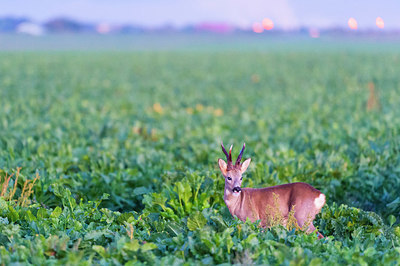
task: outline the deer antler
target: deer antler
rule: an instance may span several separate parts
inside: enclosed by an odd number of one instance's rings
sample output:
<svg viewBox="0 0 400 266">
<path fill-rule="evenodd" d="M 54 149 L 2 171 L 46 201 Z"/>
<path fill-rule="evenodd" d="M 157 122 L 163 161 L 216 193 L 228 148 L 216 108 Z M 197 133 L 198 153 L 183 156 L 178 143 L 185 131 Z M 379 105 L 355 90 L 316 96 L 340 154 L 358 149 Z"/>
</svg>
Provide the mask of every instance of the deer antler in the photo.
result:
<svg viewBox="0 0 400 266">
<path fill-rule="evenodd" d="M 236 161 L 235 166 L 239 166 L 241 161 L 242 157 L 245 147 L 245 143 L 243 143 L 243 146 L 238 157 Z"/>
<path fill-rule="evenodd" d="M 226 157 L 228 161 L 229 156 L 223 144 L 223 142 L 221 142 L 221 146 L 222 150 L 226 156 Z"/>
<path fill-rule="evenodd" d="M 231 145 L 229 151 L 229 155 L 225 148 L 222 142 L 221 143 L 222 150 L 226 156 L 227 160 L 227 164 L 228 164 L 227 168 L 230 169 L 232 168 L 232 157 L 231 153 L 233 145 Z"/>
</svg>

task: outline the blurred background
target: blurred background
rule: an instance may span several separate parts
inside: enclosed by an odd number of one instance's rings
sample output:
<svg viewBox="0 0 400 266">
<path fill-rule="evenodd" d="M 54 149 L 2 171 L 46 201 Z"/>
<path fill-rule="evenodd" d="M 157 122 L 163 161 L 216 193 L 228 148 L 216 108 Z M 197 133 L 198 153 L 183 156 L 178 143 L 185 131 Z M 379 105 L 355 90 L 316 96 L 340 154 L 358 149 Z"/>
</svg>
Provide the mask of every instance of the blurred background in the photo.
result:
<svg viewBox="0 0 400 266">
<path fill-rule="evenodd" d="M 300 37 L 313 39 L 322 38 L 363 38 L 378 40 L 399 39 L 400 30 L 399 3 L 394 0 L 382 2 L 370 0 L 362 1 L 320 1 L 314 0 L 300 1 L 274 1 L 270 0 L 236 1 L 223 0 L 217 1 L 207 0 L 203 1 L 197 0 L 188 2 L 182 0 L 166 1 L 156 0 L 146 1 L 108 0 L 62 1 L 30 1 L 16 0 L 2 3 L 0 13 L 0 50 L 37 49 L 70 49 L 170 49 L 186 47 L 197 48 L 204 47 L 204 42 L 212 46 L 221 41 L 228 47 L 243 48 L 243 42 L 247 41 L 254 42 L 254 38 L 262 39 L 277 37 Z M 53 35 L 61 35 L 55 40 Z M 231 38 L 239 35 L 243 38 Z M 250 48 L 261 48 L 256 45 Z M 34 36 L 38 38 L 27 38 Z"/>
<path fill-rule="evenodd" d="M 1 108 L 2 146 L 0 168 L 13 169 L 21 165 L 26 173 L 33 173 L 40 167 L 47 184 L 58 182 L 68 186 L 77 198 L 95 198 L 106 192 L 115 196 L 107 205 L 114 209 L 133 208 L 142 209 L 143 194 L 161 190 L 161 184 L 182 179 L 164 173 L 190 170 L 215 172 L 220 140 L 240 146 L 243 141 L 248 143 L 247 155 L 253 156 L 259 179 L 245 181 L 245 185 L 262 186 L 297 181 L 309 182 L 321 189 L 333 200 L 386 214 L 393 212 L 382 207 L 394 201 L 393 209 L 400 208 L 393 186 L 387 179 L 394 164 L 385 157 L 386 151 L 396 161 L 399 125 L 399 83 L 400 20 L 398 1 L 300 1 L 245 0 L 143 1 L 114 0 L 30 1 L 15 0 L 2 3 L 0 13 L 1 98 L 5 101 Z M 370 174 L 378 166 L 386 171 L 375 175 Z M 370 198 L 358 195 L 352 191 L 364 191 Z M 45 192 L 36 196 L 46 199 Z M 366 168 L 364 163 L 374 162 Z"/>
</svg>

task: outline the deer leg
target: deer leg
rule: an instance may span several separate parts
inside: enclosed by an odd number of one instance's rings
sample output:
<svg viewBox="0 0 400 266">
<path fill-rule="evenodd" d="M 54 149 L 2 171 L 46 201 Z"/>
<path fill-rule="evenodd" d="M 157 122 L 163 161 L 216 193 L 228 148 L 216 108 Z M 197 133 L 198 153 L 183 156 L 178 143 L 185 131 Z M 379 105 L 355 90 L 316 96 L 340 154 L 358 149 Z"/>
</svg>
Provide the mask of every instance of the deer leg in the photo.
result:
<svg viewBox="0 0 400 266">
<path fill-rule="evenodd" d="M 304 220 L 296 218 L 300 227 L 302 228 L 306 222 L 310 221 L 310 223 L 307 230 L 305 231 L 309 234 L 315 232 L 317 235 L 319 240 L 320 239 L 324 238 L 324 237 L 320 232 L 316 230 L 315 226 L 313 224 L 313 220 Z"/>
<path fill-rule="evenodd" d="M 305 223 L 305 219 L 304 221 L 303 217 L 300 216 L 295 213 L 294 217 L 296 218 L 297 223 L 299 227 L 299 228 L 303 228 L 303 227 Z"/>
<path fill-rule="evenodd" d="M 324 238 L 324 236 L 318 231 L 316 229 L 312 222 L 311 223 L 307 231 L 307 233 L 310 233 L 315 232 L 317 235 L 319 240 L 320 239 Z"/>
<path fill-rule="evenodd" d="M 282 223 L 283 226 L 286 227 L 288 222 L 288 216 L 286 215 L 287 216 L 283 216 Z"/>
<path fill-rule="evenodd" d="M 312 222 L 311 222 L 307 230 L 307 233 L 311 233 L 315 231 L 316 229 Z"/>
<path fill-rule="evenodd" d="M 309 233 L 313 232 L 315 229 L 313 222 L 315 218 L 316 213 L 313 211 L 308 211 L 313 209 L 309 207 L 311 207 L 313 203 L 311 202 L 306 202 L 308 203 L 303 204 L 295 211 L 294 216 L 295 217 L 300 228 L 304 229 Z M 303 228 L 306 224 L 307 228 Z"/>
</svg>

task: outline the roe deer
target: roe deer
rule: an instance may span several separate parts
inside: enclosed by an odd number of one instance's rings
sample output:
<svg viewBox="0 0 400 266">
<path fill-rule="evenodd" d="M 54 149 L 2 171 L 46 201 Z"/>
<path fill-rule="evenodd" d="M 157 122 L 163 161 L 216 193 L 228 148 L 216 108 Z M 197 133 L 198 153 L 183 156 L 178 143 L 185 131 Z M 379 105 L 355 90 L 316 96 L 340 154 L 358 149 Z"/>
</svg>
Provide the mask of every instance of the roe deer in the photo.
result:
<svg viewBox="0 0 400 266">
<path fill-rule="evenodd" d="M 316 230 L 313 224 L 316 215 L 320 212 L 326 201 L 323 193 L 308 184 L 300 182 L 280 185 L 263 188 L 241 188 L 242 178 L 242 174 L 246 171 L 251 161 L 250 157 L 241 164 L 241 160 L 245 147 L 244 143 L 234 166 L 232 162 L 232 145 L 228 154 L 221 141 L 222 151 L 226 154 L 227 162 L 222 159 L 218 160 L 219 167 L 225 179 L 224 200 L 232 216 L 237 216 L 240 220 L 245 221 L 247 217 L 253 222 L 261 219 L 261 227 L 269 226 L 270 223 L 269 218 L 277 216 L 282 217 L 281 223 L 286 226 L 290 213 L 295 217 L 298 227 L 302 228 L 308 225 L 307 232 L 310 233 Z M 323 238 L 322 234 L 317 232 L 319 238 Z"/>
</svg>

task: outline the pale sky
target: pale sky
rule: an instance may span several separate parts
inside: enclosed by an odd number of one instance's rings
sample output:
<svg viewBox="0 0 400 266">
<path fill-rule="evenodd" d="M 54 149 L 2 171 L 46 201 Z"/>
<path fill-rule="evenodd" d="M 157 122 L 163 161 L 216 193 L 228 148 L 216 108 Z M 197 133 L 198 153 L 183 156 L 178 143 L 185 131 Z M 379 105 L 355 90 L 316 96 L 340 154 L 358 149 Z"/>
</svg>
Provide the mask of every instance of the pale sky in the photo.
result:
<svg viewBox="0 0 400 266">
<path fill-rule="evenodd" d="M 271 18 L 277 27 L 287 29 L 304 26 L 319 27 L 337 26 L 346 27 L 349 18 L 354 17 L 358 22 L 359 29 L 374 29 L 376 17 L 381 16 L 385 22 L 385 29 L 400 29 L 400 0 L 382 0 L 376 1 L 366 0 L 261 0 L 133 0 L 5 0 L 0 0 L 0 16 L 25 16 L 40 22 L 56 17 L 68 17 L 82 21 L 98 23 L 102 22 L 119 24 L 124 23 L 155 27 L 168 24 L 179 27 L 204 22 L 225 22 L 240 26 L 250 26 L 254 22 L 260 21 L 266 17 Z"/>
</svg>

